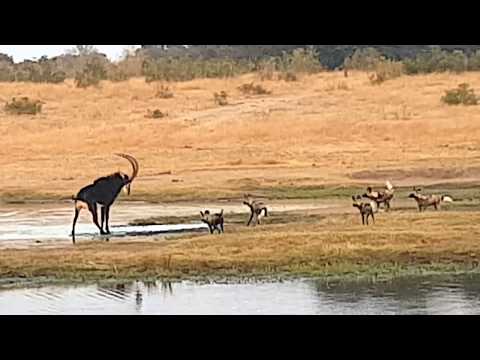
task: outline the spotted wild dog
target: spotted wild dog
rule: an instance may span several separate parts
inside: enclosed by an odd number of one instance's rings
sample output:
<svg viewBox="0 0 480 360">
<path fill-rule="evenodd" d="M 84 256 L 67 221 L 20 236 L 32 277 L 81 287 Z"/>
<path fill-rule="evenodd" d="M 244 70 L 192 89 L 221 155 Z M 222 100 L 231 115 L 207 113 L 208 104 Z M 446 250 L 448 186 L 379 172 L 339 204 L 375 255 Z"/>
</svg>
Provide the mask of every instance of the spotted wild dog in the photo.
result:
<svg viewBox="0 0 480 360">
<path fill-rule="evenodd" d="M 359 209 L 362 220 L 362 224 L 368 226 L 369 224 L 369 220 L 368 222 L 369 217 L 371 217 L 373 221 L 373 223 L 375 223 L 375 219 L 374 215 L 376 208 L 376 203 L 372 201 L 373 202 L 367 203 L 363 202 L 361 196 L 352 196 L 353 203 L 353 207 Z"/>
<path fill-rule="evenodd" d="M 384 204 L 386 212 L 390 210 L 390 204 L 394 196 L 394 188 L 391 183 L 390 181 L 387 181 L 385 186 L 385 190 L 383 192 L 379 192 L 373 191 L 372 187 L 368 187 L 367 189 L 367 193 L 363 195 L 363 197 L 376 202 L 378 208 L 380 208 L 381 204 Z"/>
<path fill-rule="evenodd" d="M 261 224 L 260 219 L 261 221 L 262 214 L 263 212 L 265 217 L 268 217 L 268 210 L 266 206 L 263 202 L 257 201 L 252 199 L 250 195 L 244 195 L 244 200 L 243 204 L 249 207 L 250 211 L 250 217 L 247 226 L 253 225 L 254 227 Z"/>
<path fill-rule="evenodd" d="M 422 190 L 414 187 L 413 190 L 414 192 L 409 195 L 409 198 L 414 199 L 418 206 L 419 212 L 425 211 L 429 207 L 434 207 L 435 210 L 439 210 L 442 203 L 453 203 L 454 201 L 451 196 L 445 195 L 425 195 L 421 194 Z"/>
<path fill-rule="evenodd" d="M 206 224 L 208 225 L 211 234 L 214 234 L 214 231 L 217 230 L 219 234 L 224 233 L 224 210 L 222 209 L 220 213 L 214 214 L 210 214 L 210 213 L 209 209 L 204 212 L 200 211 L 201 217 L 201 221 Z"/>
</svg>

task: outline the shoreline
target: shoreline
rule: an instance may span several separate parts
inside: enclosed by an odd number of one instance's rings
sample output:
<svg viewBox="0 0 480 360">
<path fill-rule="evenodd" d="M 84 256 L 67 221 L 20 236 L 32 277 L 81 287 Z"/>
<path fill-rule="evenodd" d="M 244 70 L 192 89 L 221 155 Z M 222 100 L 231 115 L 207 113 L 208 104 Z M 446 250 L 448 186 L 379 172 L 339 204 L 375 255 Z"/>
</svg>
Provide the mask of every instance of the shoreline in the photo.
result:
<svg viewBox="0 0 480 360">
<path fill-rule="evenodd" d="M 326 285 L 333 285 L 355 283 L 365 283 L 369 284 L 386 283 L 407 278 L 443 277 L 472 276 L 480 275 L 480 267 L 456 266 L 441 264 L 429 266 L 409 266 L 405 267 L 385 266 L 378 267 L 376 271 L 370 269 L 356 273 L 338 274 L 302 273 L 264 274 L 247 274 L 240 276 L 231 276 L 219 274 L 211 275 L 160 277 L 150 277 L 100 278 L 90 277 L 58 278 L 39 277 L 28 279 L 22 277 L 16 278 L 0 278 L 0 291 L 45 287 L 94 286 L 114 285 L 137 282 L 151 283 L 156 282 L 172 284 L 186 282 L 202 285 L 216 284 L 229 285 L 270 283 L 313 280 Z"/>
<path fill-rule="evenodd" d="M 451 193 L 458 201 L 452 205 L 447 205 L 437 212 L 430 210 L 420 215 L 414 203 L 405 199 L 406 189 L 397 190 L 392 212 L 379 214 L 375 225 L 366 228 L 359 224 L 359 215 L 344 196 L 352 189 L 345 187 L 339 189 L 340 193 L 330 197 L 290 200 L 286 199 L 271 201 L 284 204 L 283 211 L 273 211 L 262 226 L 255 228 L 245 228 L 246 213 L 228 213 L 227 233 L 221 236 L 187 233 L 173 236 L 165 235 L 112 238 L 110 242 L 94 240 L 83 240 L 75 246 L 63 241 L 19 248 L 0 248 L 0 288 L 35 286 L 39 284 L 80 284 L 150 280 L 208 282 L 212 281 L 279 280 L 313 278 L 328 282 L 353 280 L 386 281 L 404 276 L 434 274 L 439 275 L 479 273 L 480 245 L 476 239 L 480 233 L 480 205 L 473 187 L 453 189 Z M 188 223 L 199 218 L 189 213 L 164 213 L 160 216 L 149 216 L 148 212 L 138 219 L 130 211 L 128 225 L 147 225 Z M 316 208 L 298 208 L 292 211 L 292 206 L 299 203 L 306 205 L 315 204 Z M 193 207 L 202 202 L 177 202 Z M 334 206 L 326 209 L 322 208 L 323 202 L 331 202 Z"/>
<path fill-rule="evenodd" d="M 22 287 L 39 284 L 78 284 L 153 280 L 176 281 L 215 282 L 219 281 L 238 282 L 249 280 L 273 280 L 284 281 L 290 279 L 313 278 L 328 282 L 341 282 L 353 280 L 386 281 L 405 276 L 420 275 L 480 274 L 480 245 L 477 240 L 480 228 L 480 213 L 469 211 L 457 211 L 429 212 L 420 214 L 410 211 L 396 210 L 389 213 L 382 213 L 374 226 L 361 227 L 356 214 L 325 215 L 321 211 L 307 216 L 301 212 L 273 213 L 262 226 L 255 228 L 245 228 L 242 215 L 233 216 L 225 235 L 210 235 L 205 233 L 129 238 L 112 238 L 110 242 L 94 240 L 83 241 L 74 246 L 65 242 L 37 247 L 0 249 L 0 288 L 11 287 Z M 164 217 L 151 220 L 163 222 Z M 420 223 L 420 230 L 414 225 Z"/>
</svg>

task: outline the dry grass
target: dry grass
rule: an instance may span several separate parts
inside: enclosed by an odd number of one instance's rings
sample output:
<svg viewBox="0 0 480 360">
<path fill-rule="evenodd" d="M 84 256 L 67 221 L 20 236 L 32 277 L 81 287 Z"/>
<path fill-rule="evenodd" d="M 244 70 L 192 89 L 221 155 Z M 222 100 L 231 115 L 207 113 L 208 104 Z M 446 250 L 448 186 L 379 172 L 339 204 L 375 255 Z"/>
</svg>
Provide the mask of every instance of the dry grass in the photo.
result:
<svg viewBox="0 0 480 360">
<path fill-rule="evenodd" d="M 236 89 L 241 85 L 255 80 L 255 74 L 224 80 L 213 79 L 174 84 L 175 96 L 167 101 L 156 97 L 156 87 L 137 78 L 124 83 L 102 82 L 100 88 L 76 89 L 71 81 L 58 85 L 14 83 L 1 85 L 0 100 L 7 101 L 13 97 L 27 96 L 46 102 L 43 113 L 36 116 L 42 121 L 29 121 L 29 116 L 19 117 L 0 112 L 1 148 L 0 196 L 68 198 L 81 187 L 99 176 L 118 170 L 128 170 L 128 164 L 112 155 L 118 152 L 132 153 L 140 160 L 140 175 L 133 188 L 133 196 L 179 198 L 203 193 L 214 198 L 266 185 L 276 187 L 358 183 L 352 174 L 368 171 L 372 174 L 361 181 L 385 181 L 371 170 L 388 171 L 394 181 L 410 186 L 445 180 L 441 175 L 444 168 L 459 170 L 459 175 L 447 181 L 476 180 L 480 178 L 478 171 L 468 170 L 480 167 L 480 114 L 475 108 L 449 107 L 439 101 L 443 93 L 461 83 L 470 83 L 474 89 L 480 88 L 480 77 L 477 72 L 460 75 L 439 74 L 392 79 L 379 87 L 371 86 L 366 73 L 352 72 L 347 80 L 341 73 L 324 73 L 306 76 L 295 82 L 267 81 L 261 84 L 273 94 L 246 100 Z M 145 118 L 146 110 L 157 108 L 169 114 L 168 121 L 155 121 Z M 219 107 L 212 100 L 212 93 L 226 91 L 229 95 L 229 106 Z M 349 91 L 327 91 L 326 84 L 344 84 Z M 171 176 L 156 175 L 165 171 L 172 171 L 172 176 L 183 181 L 173 184 Z M 403 117 L 402 110 L 408 107 L 408 116 Z M 204 191 L 206 182 L 214 191 Z M 423 170 L 426 165 L 432 171 L 427 174 Z M 395 111 L 399 116 L 388 116 Z M 408 177 L 397 176 L 408 172 Z"/>
<path fill-rule="evenodd" d="M 66 245 L 54 248 L 42 248 L 23 250 L 0 250 L 0 278 L 25 277 L 29 278 L 44 277 L 68 279 L 142 278 L 151 277 L 191 278 L 201 276 L 300 275 L 342 276 L 367 274 L 372 276 L 383 272 L 390 275 L 401 274 L 401 269 L 470 269 L 478 267 L 480 225 L 480 214 L 471 212 L 430 212 L 419 214 L 413 211 L 405 212 L 400 211 L 379 216 L 376 225 L 368 228 L 360 226 L 358 215 L 352 210 L 351 214 L 328 216 L 311 214 L 303 219 L 298 214 L 285 223 L 272 224 L 253 229 L 238 225 L 227 225 L 227 234 L 223 236 L 193 235 L 167 240 L 149 241 L 127 240 L 109 243 L 94 242 L 82 243 L 76 246 Z"/>
</svg>

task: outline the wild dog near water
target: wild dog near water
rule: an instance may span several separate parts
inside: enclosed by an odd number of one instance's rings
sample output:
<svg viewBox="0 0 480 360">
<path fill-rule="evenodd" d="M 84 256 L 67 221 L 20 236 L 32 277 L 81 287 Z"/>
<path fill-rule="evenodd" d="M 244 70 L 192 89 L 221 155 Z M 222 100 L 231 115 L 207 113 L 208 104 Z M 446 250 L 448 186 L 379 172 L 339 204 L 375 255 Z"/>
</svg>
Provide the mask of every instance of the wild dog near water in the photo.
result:
<svg viewBox="0 0 480 360">
<path fill-rule="evenodd" d="M 222 209 L 220 213 L 214 214 L 210 214 L 210 213 L 209 209 L 204 212 L 200 211 L 201 217 L 201 221 L 206 224 L 208 225 L 211 234 L 214 234 L 214 231 L 217 230 L 219 234 L 224 233 L 224 210 Z"/>
<path fill-rule="evenodd" d="M 93 221 L 100 231 L 102 235 L 110 234 L 109 225 L 109 216 L 110 208 L 115 201 L 122 189 L 125 189 L 128 195 L 130 195 L 130 188 L 132 183 L 138 175 L 139 168 L 138 161 L 132 156 L 124 154 L 115 154 L 125 159 L 131 164 L 133 171 L 131 176 L 121 172 L 117 172 L 111 175 L 97 179 L 92 184 L 85 187 L 79 191 L 77 195 L 72 197 L 75 203 L 75 213 L 71 232 L 73 244 L 75 244 L 75 227 L 79 214 L 82 209 L 88 209 L 92 215 Z M 101 206 L 101 227 L 98 222 L 97 205 Z M 106 225 L 104 231 L 104 221 Z"/>
<path fill-rule="evenodd" d="M 363 197 L 376 202 L 378 208 L 380 208 L 381 204 L 384 204 L 386 211 L 389 211 L 391 206 L 390 207 L 390 202 L 391 202 L 394 196 L 394 188 L 390 182 L 391 181 L 387 181 L 383 192 L 379 192 L 373 191 L 372 187 L 368 187 L 367 189 L 367 193 L 363 195 Z"/>
<path fill-rule="evenodd" d="M 413 190 L 414 192 L 409 195 L 409 198 L 414 199 L 417 203 L 420 212 L 425 211 L 429 207 L 434 207 L 435 210 L 439 210 L 442 203 L 454 203 L 452 197 L 445 195 L 425 195 L 421 194 L 422 190 L 414 187 Z"/>
<path fill-rule="evenodd" d="M 373 221 L 373 223 L 375 223 L 375 219 L 374 214 L 378 208 L 377 209 L 376 204 L 373 200 L 369 203 L 363 202 L 361 196 L 352 196 L 353 203 L 353 207 L 359 209 L 362 220 L 362 225 L 369 225 L 369 220 L 368 222 L 369 217 L 371 217 Z"/>
<path fill-rule="evenodd" d="M 250 211 L 250 217 L 247 226 L 253 225 L 253 227 L 254 227 L 261 224 L 260 220 L 263 212 L 265 217 L 268 217 L 268 210 L 266 206 L 263 202 L 253 200 L 250 195 L 244 195 L 244 200 L 243 204 L 249 207 Z"/>
</svg>

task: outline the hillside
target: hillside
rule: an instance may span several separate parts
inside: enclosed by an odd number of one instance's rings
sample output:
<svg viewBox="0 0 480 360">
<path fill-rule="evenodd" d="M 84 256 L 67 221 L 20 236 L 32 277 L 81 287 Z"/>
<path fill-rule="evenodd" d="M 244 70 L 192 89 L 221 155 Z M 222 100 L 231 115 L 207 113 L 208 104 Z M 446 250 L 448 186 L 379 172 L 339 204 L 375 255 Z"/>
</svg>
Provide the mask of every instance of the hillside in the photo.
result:
<svg viewBox="0 0 480 360">
<path fill-rule="evenodd" d="M 37 116 L 15 116 L 0 112 L 0 133 L 2 137 L 0 160 L 2 164 L 0 196 L 4 199 L 45 198 L 68 199 L 81 187 L 98 177 L 118 170 L 131 171 L 124 160 L 113 157 L 114 152 L 133 153 L 141 163 L 140 177 L 133 187 L 133 199 L 160 200 L 216 199 L 255 191 L 275 197 L 299 189 L 329 185 L 352 185 L 372 182 L 381 184 L 387 178 L 400 185 L 411 186 L 424 184 L 480 180 L 480 114 L 476 107 L 449 107 L 439 102 L 444 91 L 467 81 L 478 91 L 480 84 L 478 73 L 458 75 L 440 74 L 400 78 L 372 87 L 366 73 L 354 73 L 346 80 L 341 73 L 325 73 L 304 77 L 298 82 L 265 81 L 260 84 L 271 91 L 272 95 L 244 96 L 237 89 L 240 85 L 258 80 L 253 74 L 227 80 L 199 80 L 171 85 L 175 96 L 171 99 L 161 99 L 155 96 L 159 85 L 146 84 L 143 79 L 132 79 L 124 83 L 103 82 L 100 88 L 84 90 L 75 88 L 71 81 L 56 85 L 16 83 L 4 84 L 0 90 L 0 101 L 5 102 L 16 96 L 27 96 L 45 101 L 43 113 Z M 212 94 L 223 90 L 229 94 L 229 106 L 219 106 L 214 103 Z M 152 119 L 145 117 L 149 110 L 159 109 L 169 114 L 165 119 Z M 161 175 L 170 170 L 173 175 Z"/>
</svg>

